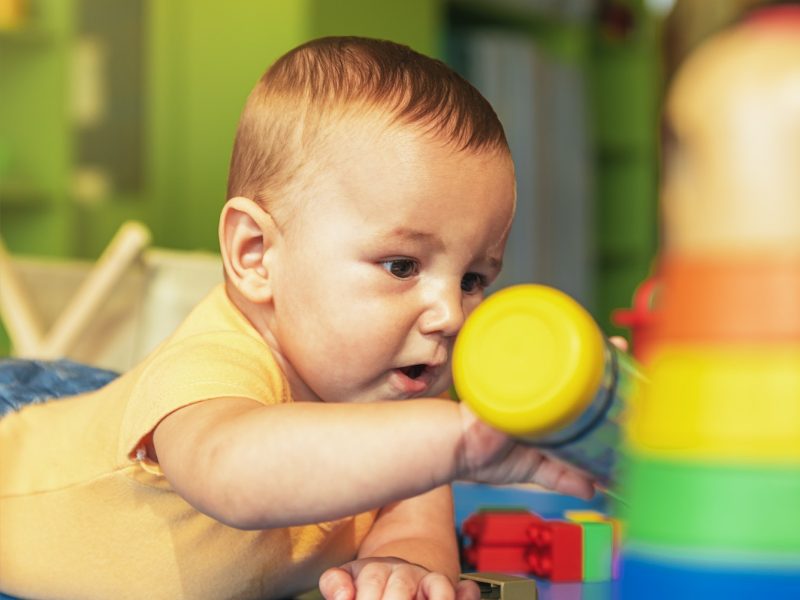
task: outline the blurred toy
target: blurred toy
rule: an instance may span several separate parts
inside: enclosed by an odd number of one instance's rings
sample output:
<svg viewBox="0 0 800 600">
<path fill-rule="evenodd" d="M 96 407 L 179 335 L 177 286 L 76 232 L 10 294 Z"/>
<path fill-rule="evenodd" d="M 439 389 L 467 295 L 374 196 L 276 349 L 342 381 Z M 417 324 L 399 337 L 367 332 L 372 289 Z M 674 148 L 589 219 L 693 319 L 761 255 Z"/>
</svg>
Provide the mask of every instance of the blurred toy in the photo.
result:
<svg viewBox="0 0 800 600">
<path fill-rule="evenodd" d="M 526 442 L 543 448 L 595 476 L 604 484 L 613 482 L 620 432 L 620 417 L 642 377 L 633 360 L 606 339 L 589 313 L 569 296 L 553 288 L 540 285 L 518 285 L 494 293 L 470 315 L 456 341 L 453 356 L 454 383 L 458 396 L 488 423 Z"/>
<path fill-rule="evenodd" d="M 622 567 L 623 599 L 800 598 L 800 235 L 800 6 L 778 6 L 760 11 L 750 19 L 708 40 L 686 61 L 673 83 L 666 108 L 665 162 L 661 192 L 664 226 L 658 273 L 660 287 L 646 369 L 649 381 L 640 401 L 632 405 L 626 430 L 628 453 L 622 489 L 628 503 Z"/>
<path fill-rule="evenodd" d="M 661 283 L 657 276 L 651 276 L 642 282 L 635 291 L 633 297 L 633 304 L 631 309 L 618 309 L 612 313 L 612 322 L 616 325 L 629 328 L 631 336 L 631 346 L 630 351 L 632 355 L 639 363 L 643 364 L 647 362 L 652 346 L 655 315 L 653 314 L 655 301 Z"/>
<path fill-rule="evenodd" d="M 611 523 L 600 521 L 570 521 L 558 519 L 547 519 L 528 511 L 483 511 L 472 515 L 464 521 L 462 534 L 470 541 L 464 550 L 465 562 L 480 571 L 494 571 L 513 574 L 528 574 L 555 582 L 606 581 L 612 579 L 613 531 Z"/>
<path fill-rule="evenodd" d="M 4 31 L 11 31 L 23 27 L 26 23 L 29 17 L 29 4 L 28 0 L 0 0 L 0 33 Z"/>
</svg>

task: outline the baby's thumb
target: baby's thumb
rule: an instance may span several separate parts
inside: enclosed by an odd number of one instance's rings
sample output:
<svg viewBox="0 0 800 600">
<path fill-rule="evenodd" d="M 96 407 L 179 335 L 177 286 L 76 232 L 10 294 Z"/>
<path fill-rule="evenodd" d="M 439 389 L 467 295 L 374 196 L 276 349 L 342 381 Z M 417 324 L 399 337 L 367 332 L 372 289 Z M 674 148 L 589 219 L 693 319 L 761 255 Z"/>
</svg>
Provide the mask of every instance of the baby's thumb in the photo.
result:
<svg viewBox="0 0 800 600">
<path fill-rule="evenodd" d="M 355 589 L 351 574 L 341 568 L 336 567 L 327 570 L 321 576 L 319 580 L 319 589 L 322 596 L 327 600 L 354 600 L 355 596 Z"/>
</svg>

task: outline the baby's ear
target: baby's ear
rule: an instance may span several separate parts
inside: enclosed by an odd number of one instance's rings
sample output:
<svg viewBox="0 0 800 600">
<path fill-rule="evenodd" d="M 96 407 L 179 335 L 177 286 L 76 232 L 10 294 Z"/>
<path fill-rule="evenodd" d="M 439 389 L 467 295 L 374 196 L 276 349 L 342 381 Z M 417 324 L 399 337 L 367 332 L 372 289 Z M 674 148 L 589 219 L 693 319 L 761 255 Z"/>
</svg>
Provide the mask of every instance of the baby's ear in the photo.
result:
<svg viewBox="0 0 800 600">
<path fill-rule="evenodd" d="M 272 297 L 271 281 L 267 266 L 266 255 L 274 243 L 279 232 L 271 216 L 254 201 L 243 197 L 236 197 L 227 201 L 221 212 L 219 228 L 220 249 L 227 278 L 245 298 L 255 303 L 262 303 L 270 301 Z"/>
</svg>

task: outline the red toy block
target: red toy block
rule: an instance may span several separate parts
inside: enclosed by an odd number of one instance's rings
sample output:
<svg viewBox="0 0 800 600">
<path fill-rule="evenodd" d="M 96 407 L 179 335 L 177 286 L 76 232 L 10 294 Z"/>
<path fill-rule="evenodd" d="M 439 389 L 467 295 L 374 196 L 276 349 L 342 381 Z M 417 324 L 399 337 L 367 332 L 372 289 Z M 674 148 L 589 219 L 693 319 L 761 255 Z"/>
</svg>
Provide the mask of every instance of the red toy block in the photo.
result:
<svg viewBox="0 0 800 600">
<path fill-rule="evenodd" d="M 474 514 L 463 521 L 462 530 L 463 534 L 471 539 L 474 546 L 527 546 L 532 542 L 528 532 L 530 526 L 542 522 L 542 518 L 535 514 L 528 511 L 488 511 Z"/>
<path fill-rule="evenodd" d="M 465 549 L 465 560 L 479 572 L 495 572 L 507 574 L 527 574 L 530 570 L 528 559 L 529 546 L 482 546 L 478 545 Z"/>
<path fill-rule="evenodd" d="M 555 582 L 581 581 L 583 576 L 583 566 L 582 529 L 580 524 L 560 521 L 543 521 L 530 526 L 528 531 L 532 541 L 528 556 L 530 571 L 538 577 L 550 579 Z"/>
</svg>

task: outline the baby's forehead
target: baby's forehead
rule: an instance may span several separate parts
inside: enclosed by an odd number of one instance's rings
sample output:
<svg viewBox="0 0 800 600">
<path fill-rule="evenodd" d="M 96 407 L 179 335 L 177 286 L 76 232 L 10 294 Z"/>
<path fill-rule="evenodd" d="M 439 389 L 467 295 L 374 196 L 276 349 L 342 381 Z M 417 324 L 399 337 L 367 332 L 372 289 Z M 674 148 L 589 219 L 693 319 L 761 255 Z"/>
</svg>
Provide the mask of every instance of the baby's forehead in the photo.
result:
<svg viewBox="0 0 800 600">
<path fill-rule="evenodd" d="M 303 131 L 303 149 L 307 151 L 321 151 L 323 156 L 334 157 L 341 154 L 344 143 L 355 141 L 363 152 L 406 144 L 410 141 L 422 140 L 453 151 L 462 151 L 466 154 L 484 154 L 510 156 L 510 150 L 506 144 L 475 143 L 464 139 L 463 133 L 457 129 L 459 124 L 448 117 L 447 113 L 431 114 L 424 118 L 402 112 L 401 107 L 390 103 L 356 101 L 329 106 L 319 114 L 305 114 L 296 129 Z"/>
<path fill-rule="evenodd" d="M 302 148 L 294 148 L 302 154 L 296 161 L 297 167 L 290 183 L 291 193 L 284 196 L 296 209 L 306 206 L 312 210 L 321 208 L 321 203 L 358 204 L 356 209 L 363 212 L 365 218 L 374 211 L 391 210 L 394 214 L 418 203 L 424 205 L 437 202 L 439 197 L 458 187 L 466 171 L 477 177 L 477 187 L 492 187 L 483 194 L 497 189 L 498 193 L 507 195 L 513 204 L 514 188 L 513 164 L 506 147 L 476 150 L 460 148 L 440 131 L 419 125 L 400 122 L 384 111 L 346 111 L 328 119 L 307 136 Z M 465 203 L 476 191 L 467 188 L 463 191 Z"/>
</svg>

